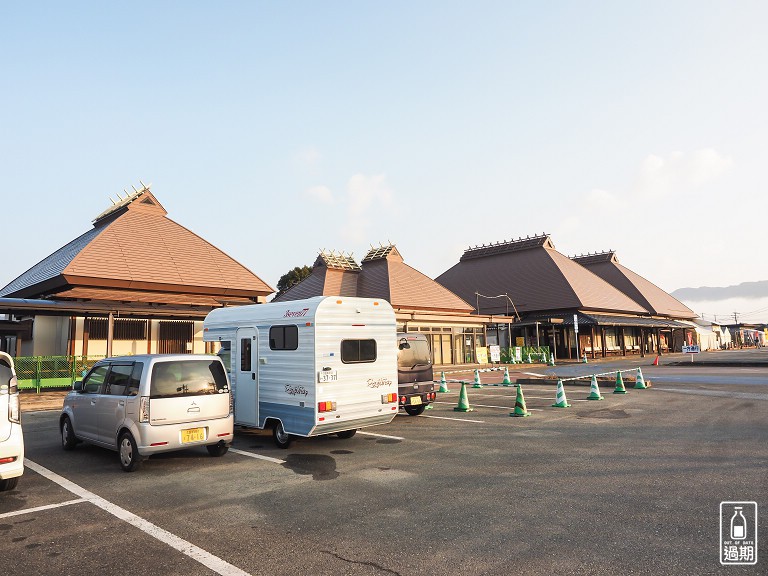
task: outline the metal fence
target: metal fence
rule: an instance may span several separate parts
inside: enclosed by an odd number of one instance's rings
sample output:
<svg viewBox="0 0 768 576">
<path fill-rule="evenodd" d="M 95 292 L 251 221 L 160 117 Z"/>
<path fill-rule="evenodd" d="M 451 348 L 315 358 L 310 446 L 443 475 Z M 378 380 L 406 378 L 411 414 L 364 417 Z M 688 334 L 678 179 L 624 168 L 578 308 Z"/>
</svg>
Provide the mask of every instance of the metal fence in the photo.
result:
<svg viewBox="0 0 768 576">
<path fill-rule="evenodd" d="M 535 362 L 545 363 L 548 361 L 550 354 L 549 346 L 525 346 L 521 347 L 501 348 L 501 362 L 506 364 L 519 363 L 537 363 Z"/>
<path fill-rule="evenodd" d="M 31 356 L 14 358 L 15 367 L 19 389 L 26 390 L 34 390 L 39 393 L 42 389 L 59 389 L 72 387 L 73 382 L 81 378 L 83 371 L 87 371 L 99 360 L 106 356 Z"/>
</svg>

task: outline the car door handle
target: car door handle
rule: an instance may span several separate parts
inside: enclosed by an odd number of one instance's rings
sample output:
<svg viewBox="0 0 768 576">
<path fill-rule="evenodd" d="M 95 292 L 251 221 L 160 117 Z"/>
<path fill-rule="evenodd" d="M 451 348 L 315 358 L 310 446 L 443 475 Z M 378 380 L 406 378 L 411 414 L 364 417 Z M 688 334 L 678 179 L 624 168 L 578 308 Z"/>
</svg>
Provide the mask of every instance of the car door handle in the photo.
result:
<svg viewBox="0 0 768 576">
<path fill-rule="evenodd" d="M 90 400 L 90 404 L 93 406 L 97 405 L 96 404 L 96 401 L 94 400 Z"/>
<path fill-rule="evenodd" d="M 125 406 L 125 402 L 124 401 L 120 401 L 119 400 L 118 405 L 122 407 Z"/>
</svg>

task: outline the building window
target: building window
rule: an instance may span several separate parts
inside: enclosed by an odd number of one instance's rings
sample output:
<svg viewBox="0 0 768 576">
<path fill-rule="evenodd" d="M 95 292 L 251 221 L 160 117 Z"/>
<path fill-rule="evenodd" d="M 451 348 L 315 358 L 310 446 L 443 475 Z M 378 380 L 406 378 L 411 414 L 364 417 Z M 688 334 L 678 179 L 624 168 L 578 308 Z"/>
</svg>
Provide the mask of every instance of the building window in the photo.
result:
<svg viewBox="0 0 768 576">
<path fill-rule="evenodd" d="M 113 340 L 147 340 L 147 320 L 125 319 L 114 319 L 114 327 Z M 89 338 L 95 340 L 106 340 L 108 333 L 108 319 L 88 318 Z"/>
</svg>

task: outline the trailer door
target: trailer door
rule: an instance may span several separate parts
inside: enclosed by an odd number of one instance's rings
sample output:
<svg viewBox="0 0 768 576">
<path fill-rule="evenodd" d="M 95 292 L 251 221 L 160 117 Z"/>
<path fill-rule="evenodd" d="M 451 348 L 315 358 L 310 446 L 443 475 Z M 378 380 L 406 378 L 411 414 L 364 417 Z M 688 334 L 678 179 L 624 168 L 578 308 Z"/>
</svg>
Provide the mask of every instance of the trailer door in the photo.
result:
<svg viewBox="0 0 768 576">
<path fill-rule="evenodd" d="M 258 336 L 255 328 L 238 328 L 237 333 L 237 353 L 235 369 L 236 373 L 235 398 L 235 422 L 242 425 L 258 426 Z"/>
</svg>

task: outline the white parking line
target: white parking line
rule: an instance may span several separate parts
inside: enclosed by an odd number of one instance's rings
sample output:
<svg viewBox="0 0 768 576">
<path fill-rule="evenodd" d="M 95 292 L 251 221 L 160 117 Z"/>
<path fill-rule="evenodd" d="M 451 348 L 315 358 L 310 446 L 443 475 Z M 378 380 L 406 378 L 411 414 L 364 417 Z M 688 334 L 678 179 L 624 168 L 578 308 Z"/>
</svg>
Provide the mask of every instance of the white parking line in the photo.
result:
<svg viewBox="0 0 768 576">
<path fill-rule="evenodd" d="M 358 433 L 360 434 L 377 437 L 389 439 L 400 440 L 405 440 L 405 438 L 401 437 L 380 434 L 368 432 L 360 431 Z"/>
<path fill-rule="evenodd" d="M 57 508 L 87 501 L 84 499 L 80 498 L 78 499 L 71 500 L 55 504 L 42 506 L 26 509 L 16 511 L 2 514 L 0 514 L 0 519 L 15 516 L 31 513 Z"/>
<path fill-rule="evenodd" d="M 444 417 L 429 415 L 422 415 L 422 417 L 429 418 L 449 420 L 465 422 L 476 423 L 484 423 L 484 421 L 468 419 L 460 418 L 456 418 Z"/>
<path fill-rule="evenodd" d="M 134 514 L 114 504 L 34 462 L 25 458 L 25 466 L 96 506 L 122 520 L 130 524 L 205 566 L 221 576 L 249 576 L 248 573 L 232 565 L 185 540 Z"/>
<path fill-rule="evenodd" d="M 768 394 L 740 392 L 732 392 L 712 390 L 673 388 L 662 388 L 655 386 L 652 389 L 660 391 L 696 395 L 743 399 L 752 400 L 768 400 Z"/>
<path fill-rule="evenodd" d="M 286 460 L 283 460 L 254 453 L 245 451 L 230 447 L 229 451 L 234 453 L 248 457 L 267 461 L 279 464 L 284 464 Z"/>
</svg>

